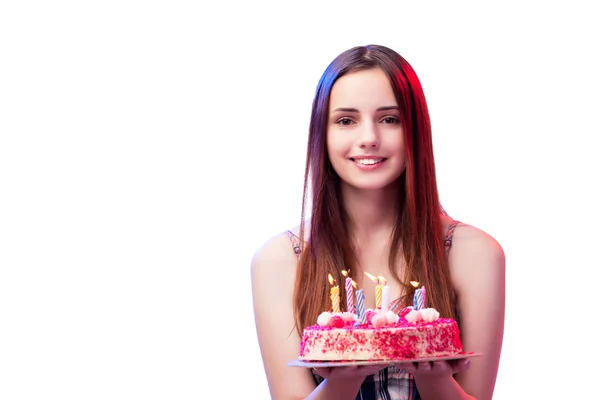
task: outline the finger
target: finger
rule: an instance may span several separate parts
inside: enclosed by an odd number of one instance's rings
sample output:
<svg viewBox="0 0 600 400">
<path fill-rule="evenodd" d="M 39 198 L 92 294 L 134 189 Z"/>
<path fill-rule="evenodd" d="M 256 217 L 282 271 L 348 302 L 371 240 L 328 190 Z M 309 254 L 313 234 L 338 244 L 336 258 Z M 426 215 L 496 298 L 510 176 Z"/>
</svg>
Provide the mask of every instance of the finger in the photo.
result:
<svg viewBox="0 0 600 400">
<path fill-rule="evenodd" d="M 327 377 L 331 379 L 336 378 L 359 378 L 363 379 L 368 376 L 378 373 L 380 370 L 385 369 L 388 365 L 373 365 L 369 366 L 353 366 L 335 367 L 331 368 Z"/>
<path fill-rule="evenodd" d="M 448 362 L 442 361 L 436 361 L 432 362 L 432 371 L 433 371 L 437 373 L 448 373 L 448 374 L 452 372 L 452 368 L 450 364 Z"/>
<path fill-rule="evenodd" d="M 403 363 L 405 364 L 400 364 L 400 368 L 407 372 L 412 373 L 414 374 L 417 370 L 416 365 L 412 365 L 415 363 Z"/>
<path fill-rule="evenodd" d="M 328 378 L 339 378 L 360 377 L 364 377 L 370 374 L 370 373 L 364 371 L 364 368 L 369 368 L 361 366 L 353 365 L 352 366 L 332 367 L 329 373 Z"/>
<path fill-rule="evenodd" d="M 409 373 L 413 374 L 418 371 L 418 363 L 416 362 L 408 362 L 410 363 L 405 363 L 399 364 L 399 367 L 405 371 Z"/>
<path fill-rule="evenodd" d="M 469 369 L 470 365 L 470 361 L 467 357 L 467 359 L 457 360 L 452 364 L 453 374 Z"/>
<path fill-rule="evenodd" d="M 381 364 L 383 365 L 365 366 L 361 366 L 360 369 L 361 374 L 365 375 L 366 376 L 374 374 L 392 365 L 385 365 Z"/>
<path fill-rule="evenodd" d="M 325 378 L 329 377 L 329 376 L 331 373 L 332 367 L 320 367 L 318 368 L 312 368 L 313 372 L 322 377 Z"/>
<path fill-rule="evenodd" d="M 424 372 L 431 371 L 433 367 L 433 362 L 419 362 L 417 366 L 417 370 L 420 372 Z"/>
</svg>

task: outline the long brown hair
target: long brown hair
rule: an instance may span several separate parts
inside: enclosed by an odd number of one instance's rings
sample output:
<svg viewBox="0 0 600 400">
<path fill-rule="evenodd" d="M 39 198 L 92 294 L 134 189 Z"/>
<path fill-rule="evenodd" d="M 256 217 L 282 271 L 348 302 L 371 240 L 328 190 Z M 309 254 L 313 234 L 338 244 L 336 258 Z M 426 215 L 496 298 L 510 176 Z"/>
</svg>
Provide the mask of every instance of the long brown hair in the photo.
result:
<svg viewBox="0 0 600 400">
<path fill-rule="evenodd" d="M 409 284 L 412 279 L 426 287 L 428 306 L 436 308 L 441 316 L 456 318 L 454 298 L 443 241 L 444 236 L 435 170 L 429 113 L 421 84 L 415 72 L 406 60 L 393 50 L 379 45 L 353 47 L 342 53 L 329 64 L 318 83 L 313 103 L 309 129 L 300 233 L 302 251 L 297 271 L 294 298 L 296 329 L 301 333 L 306 326 L 315 324 L 319 313 L 330 309 L 328 273 L 332 273 L 337 282 L 343 282 L 342 269 L 353 269 L 357 259 L 350 241 L 345 211 L 340 201 L 340 179 L 331 164 L 326 147 L 327 124 L 331 89 L 338 78 L 352 71 L 379 68 L 387 74 L 397 101 L 404 130 L 406 149 L 406 169 L 396 183 L 400 196 L 389 258 L 390 274 L 411 297 L 415 289 Z M 308 240 L 305 235 L 307 216 L 310 220 Z M 397 265 L 405 263 L 404 273 L 400 276 Z M 345 305 L 345 291 L 341 290 L 341 308 Z"/>
</svg>

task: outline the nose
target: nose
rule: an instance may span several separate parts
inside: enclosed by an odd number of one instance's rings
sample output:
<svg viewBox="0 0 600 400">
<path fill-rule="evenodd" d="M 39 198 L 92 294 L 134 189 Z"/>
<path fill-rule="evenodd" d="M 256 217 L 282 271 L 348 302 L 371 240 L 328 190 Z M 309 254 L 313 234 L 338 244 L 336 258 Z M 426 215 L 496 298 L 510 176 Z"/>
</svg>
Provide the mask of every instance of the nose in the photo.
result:
<svg viewBox="0 0 600 400">
<path fill-rule="evenodd" d="M 380 143 L 379 135 L 375 125 L 371 123 L 369 124 L 364 124 L 362 129 L 360 130 L 358 143 L 359 147 L 363 149 L 370 148 L 378 148 Z"/>
</svg>

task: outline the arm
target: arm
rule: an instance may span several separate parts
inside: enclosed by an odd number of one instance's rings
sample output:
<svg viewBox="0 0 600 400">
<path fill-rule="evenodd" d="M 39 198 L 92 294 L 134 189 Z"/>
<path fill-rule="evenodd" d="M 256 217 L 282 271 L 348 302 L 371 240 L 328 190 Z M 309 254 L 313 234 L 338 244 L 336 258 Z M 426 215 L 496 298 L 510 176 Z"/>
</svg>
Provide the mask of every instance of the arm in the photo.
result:
<svg viewBox="0 0 600 400">
<path fill-rule="evenodd" d="M 458 310 L 460 318 L 461 337 L 465 351 L 473 351 L 483 355 L 469 359 L 470 368 L 466 368 L 464 363 L 454 363 L 434 362 L 432 366 L 427 363 L 420 363 L 418 368 L 411 368 L 421 397 L 425 400 L 442 398 L 446 400 L 485 400 L 492 399 L 498 367 L 503 336 L 505 299 L 505 261 L 503 251 L 499 244 L 487 234 L 471 226 L 461 226 L 456 230 L 450 255 L 450 266 L 452 279 L 458 298 Z"/>
<path fill-rule="evenodd" d="M 365 377 L 376 372 L 383 367 L 343 367 L 319 369 L 319 374 L 326 378 L 317 388 L 310 369 L 286 366 L 287 362 L 298 358 L 301 338 L 294 327 L 293 306 L 293 294 L 295 281 L 297 260 L 286 235 L 281 235 L 270 240 L 256 253 L 252 261 L 251 270 L 254 312 L 259 344 L 272 400 L 354 400 Z"/>
<path fill-rule="evenodd" d="M 293 294 L 297 261 L 288 240 L 283 234 L 270 240 L 254 255 L 251 266 L 252 291 L 255 321 L 259 345 L 271 396 L 275 400 L 295 400 L 304 399 L 314 390 L 316 385 L 308 369 L 286 366 L 287 362 L 298 358 L 300 346 L 300 338 L 294 327 L 293 306 Z"/>
<path fill-rule="evenodd" d="M 256 253 L 252 261 L 251 270 L 253 301 L 256 329 L 264 367 L 272 400 L 353 400 L 358 392 L 364 377 L 375 372 L 372 368 L 333 368 L 327 371 L 319 371 L 327 378 L 317 387 L 309 369 L 286 366 L 287 362 L 298 358 L 301 338 L 294 327 L 293 306 L 293 297 L 297 260 L 288 239 L 284 234 L 270 240 Z"/>
<path fill-rule="evenodd" d="M 462 343 L 466 350 L 483 354 L 471 359 L 471 368 L 456 375 L 456 380 L 464 390 L 479 400 L 492 399 L 497 375 L 503 339 L 505 308 L 505 257 L 501 246 L 490 236 L 472 226 L 460 226 L 455 232 L 455 238 L 450 256 L 450 265 L 452 278 L 458 297 L 458 310 L 460 317 Z"/>
</svg>

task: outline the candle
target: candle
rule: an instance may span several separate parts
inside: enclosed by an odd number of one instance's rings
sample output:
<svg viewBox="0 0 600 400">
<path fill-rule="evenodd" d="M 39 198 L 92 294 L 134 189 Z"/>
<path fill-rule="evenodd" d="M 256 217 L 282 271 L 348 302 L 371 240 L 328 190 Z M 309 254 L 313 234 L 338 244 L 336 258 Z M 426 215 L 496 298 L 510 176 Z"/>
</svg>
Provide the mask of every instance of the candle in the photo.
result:
<svg viewBox="0 0 600 400">
<path fill-rule="evenodd" d="M 360 289 L 356 291 L 356 300 L 357 312 L 359 320 L 362 324 L 366 323 L 366 315 L 364 301 L 365 298 L 363 289 Z"/>
<path fill-rule="evenodd" d="M 422 300 L 423 308 L 426 308 L 426 301 L 427 299 L 425 287 L 422 287 L 421 290 L 422 296 Z"/>
<path fill-rule="evenodd" d="M 423 294 L 424 296 L 424 292 L 423 290 L 418 288 L 419 282 L 415 281 L 410 281 L 411 285 L 417 289 L 415 290 L 413 298 L 413 309 L 416 310 L 420 310 L 424 308 L 424 299 Z"/>
<path fill-rule="evenodd" d="M 332 310 L 335 314 L 340 312 L 340 306 L 339 287 L 338 285 L 334 285 L 335 281 L 333 277 L 329 273 L 328 277 L 329 281 L 332 286 L 330 290 L 330 296 L 332 304 Z"/>
<path fill-rule="evenodd" d="M 415 310 L 419 310 L 423 309 L 423 301 L 422 290 L 420 289 L 416 289 L 415 292 L 413 302 L 413 307 Z"/>
<path fill-rule="evenodd" d="M 386 283 L 386 279 L 381 276 L 379 276 L 379 281 L 382 286 L 381 303 L 381 308 L 383 312 L 387 312 L 389 309 L 389 287 Z"/>
<path fill-rule="evenodd" d="M 355 313 L 354 298 L 353 282 L 352 278 L 348 277 L 347 277 L 345 281 L 345 285 L 347 301 L 347 311 L 351 313 Z"/>
<path fill-rule="evenodd" d="M 385 278 L 381 276 L 377 277 L 376 296 L 376 308 L 381 308 L 383 311 L 383 290 L 384 286 L 387 286 Z M 389 300 L 388 298 L 387 304 L 389 304 Z"/>
<path fill-rule="evenodd" d="M 380 308 L 381 306 L 382 292 L 382 286 L 380 283 L 380 279 L 366 272 L 365 273 L 373 282 L 377 284 L 376 289 L 375 287 L 376 304 L 375 308 Z"/>
<path fill-rule="evenodd" d="M 342 274 L 346 277 L 345 284 L 346 295 L 347 303 L 347 311 L 351 313 L 355 313 L 354 298 L 354 290 L 355 284 L 351 277 L 349 275 L 349 271 L 343 270 L 342 269 Z"/>
</svg>

